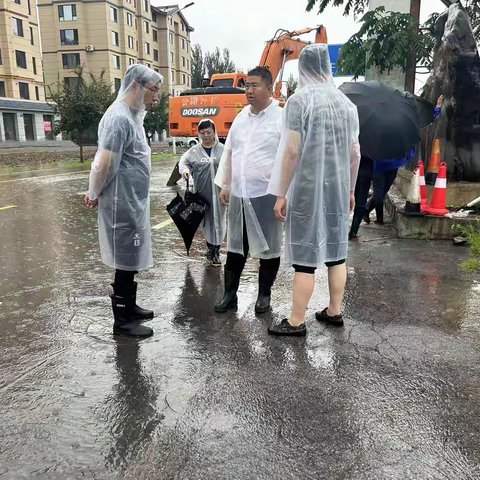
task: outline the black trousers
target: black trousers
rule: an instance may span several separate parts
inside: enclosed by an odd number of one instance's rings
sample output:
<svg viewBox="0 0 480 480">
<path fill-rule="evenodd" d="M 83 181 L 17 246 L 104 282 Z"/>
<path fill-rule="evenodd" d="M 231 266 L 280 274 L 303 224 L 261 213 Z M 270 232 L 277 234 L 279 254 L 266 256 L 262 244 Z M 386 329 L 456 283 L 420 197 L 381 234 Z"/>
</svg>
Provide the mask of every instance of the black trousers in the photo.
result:
<svg viewBox="0 0 480 480">
<path fill-rule="evenodd" d="M 117 269 L 115 273 L 115 294 L 119 296 L 126 297 L 130 296 L 132 289 L 134 281 L 134 276 L 139 272 L 135 271 L 126 271 Z"/>
<path fill-rule="evenodd" d="M 366 212 L 366 206 L 368 195 L 373 177 L 373 161 L 367 157 L 361 157 L 361 158 L 355 190 L 355 206 L 353 219 L 351 229 L 349 235 L 356 236 L 362 219 Z"/>
<path fill-rule="evenodd" d="M 316 267 L 312 267 L 304 266 L 293 264 L 292 266 L 295 270 L 295 272 L 302 273 L 313 274 L 315 273 Z M 325 262 L 325 265 L 329 268 L 335 266 L 344 264 L 347 261 L 344 259 L 332 262 Z"/>
<path fill-rule="evenodd" d="M 231 252 L 227 252 L 227 257 L 225 269 L 234 273 L 241 274 L 244 268 L 247 258 L 249 250 L 249 245 L 244 211 L 243 213 L 243 245 L 244 255 Z M 266 270 L 276 274 L 279 268 L 280 262 L 280 257 L 276 257 L 269 259 L 260 259 L 260 267 L 262 270 Z"/>
</svg>

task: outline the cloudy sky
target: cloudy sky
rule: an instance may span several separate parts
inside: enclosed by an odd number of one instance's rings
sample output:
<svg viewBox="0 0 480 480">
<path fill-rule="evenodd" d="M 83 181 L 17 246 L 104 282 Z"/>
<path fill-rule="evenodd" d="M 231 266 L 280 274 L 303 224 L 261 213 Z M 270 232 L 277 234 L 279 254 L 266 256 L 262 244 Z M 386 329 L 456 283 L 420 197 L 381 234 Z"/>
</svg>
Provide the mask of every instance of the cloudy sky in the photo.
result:
<svg viewBox="0 0 480 480">
<path fill-rule="evenodd" d="M 343 7 L 332 7 L 319 16 L 316 12 L 306 13 L 305 8 L 307 0 L 195 0 L 195 4 L 184 11 L 184 15 L 196 31 L 191 34 L 192 42 L 200 44 L 204 52 L 213 50 L 217 47 L 230 49 L 232 58 L 236 65 L 245 71 L 258 65 L 266 41 L 273 37 L 277 29 L 295 30 L 322 24 L 326 27 L 330 44 L 343 44 L 359 28 L 352 17 L 343 17 Z M 432 12 L 445 10 L 441 0 L 422 0 L 421 21 L 425 20 Z M 294 61 L 287 63 L 286 76 L 295 71 L 296 66 Z M 152 0 L 154 5 L 163 4 L 158 0 Z M 312 34 L 305 39 L 313 40 L 315 34 Z M 191 2 L 184 0 L 179 7 Z"/>
</svg>

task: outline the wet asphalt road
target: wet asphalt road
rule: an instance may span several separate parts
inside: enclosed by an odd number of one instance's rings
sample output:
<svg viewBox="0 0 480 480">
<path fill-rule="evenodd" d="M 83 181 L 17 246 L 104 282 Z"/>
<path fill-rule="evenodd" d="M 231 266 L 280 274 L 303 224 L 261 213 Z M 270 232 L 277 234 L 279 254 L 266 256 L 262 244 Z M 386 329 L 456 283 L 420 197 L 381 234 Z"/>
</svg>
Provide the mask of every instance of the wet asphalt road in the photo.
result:
<svg viewBox="0 0 480 480">
<path fill-rule="evenodd" d="M 139 305 L 155 309 L 155 337 L 141 342 L 112 336 L 109 297 L 112 272 L 99 261 L 95 214 L 83 208 L 82 197 L 87 187 L 87 173 L 10 180 L 0 176 L 0 207 L 18 205 L 0 212 L 0 478 L 90 479 L 119 478 L 142 479 L 480 479 L 480 278 L 460 272 L 459 265 L 468 252 L 447 242 L 400 241 L 388 227 L 364 226 L 362 241 L 351 247 L 345 308 L 346 326 L 342 329 L 326 328 L 315 321 L 313 313 L 327 305 L 326 269 L 317 272 L 317 284 L 308 315 L 306 339 L 268 337 L 267 323 L 287 316 L 291 303 L 292 269 L 283 264 L 273 295 L 273 312 L 257 318 L 254 313 L 257 263 L 250 259 L 241 283 L 239 312 L 214 316 L 212 309 L 222 292 L 222 270 L 205 266 L 203 240 L 197 236 L 189 259 L 172 224 L 153 231 L 155 267 L 139 275 Z M 175 193 L 165 185 L 174 163 L 170 160 L 154 166 L 151 196 L 153 226 L 168 219 L 165 206 Z"/>
</svg>

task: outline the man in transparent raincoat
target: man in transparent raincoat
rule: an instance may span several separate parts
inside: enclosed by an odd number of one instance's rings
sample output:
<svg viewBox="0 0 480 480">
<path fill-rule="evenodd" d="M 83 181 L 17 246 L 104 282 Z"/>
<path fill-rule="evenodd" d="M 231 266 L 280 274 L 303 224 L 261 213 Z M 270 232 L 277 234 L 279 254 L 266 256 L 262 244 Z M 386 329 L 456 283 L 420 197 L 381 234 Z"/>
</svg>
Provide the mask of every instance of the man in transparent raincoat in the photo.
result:
<svg viewBox="0 0 480 480">
<path fill-rule="evenodd" d="M 268 68 L 258 67 L 249 72 L 245 86 L 247 99 L 250 105 L 244 108 L 235 119 L 229 132 L 215 182 L 221 188 L 220 199 L 225 204 L 229 204 L 227 243 L 227 261 L 225 267 L 225 289 L 223 299 L 215 308 L 218 313 L 237 309 L 237 292 L 241 275 L 249 252 L 251 256 L 260 259 L 259 282 L 259 290 L 255 308 L 256 313 L 265 313 L 270 307 L 271 288 L 274 282 L 279 268 L 282 231 L 282 224 L 275 216 L 273 209 L 276 198 L 268 194 L 267 190 L 281 134 L 282 110 L 277 101 L 271 98 L 273 88 L 272 76 Z"/>
<path fill-rule="evenodd" d="M 205 213 L 204 221 L 201 226 L 202 231 L 207 244 L 207 257 L 213 266 L 220 267 L 221 263 L 219 256 L 219 251 L 226 234 L 226 218 L 227 208 L 219 199 L 220 188 L 213 182 L 225 147 L 219 142 L 214 122 L 209 119 L 202 119 L 198 125 L 198 134 L 200 143 L 189 149 L 182 157 L 179 163 L 180 174 L 187 180 L 192 174 L 196 190 L 208 203 L 209 207 Z"/>
<path fill-rule="evenodd" d="M 318 266 L 325 263 L 328 268 L 330 302 L 328 307 L 316 314 L 317 320 L 338 326 L 343 325 L 341 309 L 346 280 L 346 263 L 348 240 L 349 215 L 354 207 L 354 193 L 360 157 L 360 149 L 358 141 L 359 125 L 357 108 L 334 86 L 327 44 L 315 44 L 304 48 L 299 59 L 299 72 L 300 90 L 288 100 L 285 110 L 284 128 L 276 161 L 268 189 L 269 193 L 277 196 L 275 211 L 277 218 L 286 222 L 285 243 L 285 258 L 295 269 L 293 296 L 293 308 L 289 319 L 283 319 L 281 323 L 270 327 L 269 333 L 277 335 L 306 335 L 305 314 L 315 283 L 314 271 Z"/>
<path fill-rule="evenodd" d="M 151 166 L 151 152 L 146 138 L 143 122 L 146 111 L 151 108 L 158 99 L 159 89 L 164 77 L 144 65 L 131 65 L 126 73 L 116 100 L 109 108 L 100 122 L 98 134 L 98 149 L 91 168 L 89 188 L 85 201 L 86 205 L 93 209 L 98 205 L 98 223 L 100 248 L 103 262 L 116 270 L 114 287 L 114 292 L 111 298 L 114 317 L 114 332 L 136 337 L 146 337 L 153 334 L 153 330 L 140 322 L 153 318 L 154 313 L 136 306 L 136 297 L 137 285 L 133 277 L 139 270 L 153 266 L 151 242 L 150 219 L 149 186 Z"/>
</svg>

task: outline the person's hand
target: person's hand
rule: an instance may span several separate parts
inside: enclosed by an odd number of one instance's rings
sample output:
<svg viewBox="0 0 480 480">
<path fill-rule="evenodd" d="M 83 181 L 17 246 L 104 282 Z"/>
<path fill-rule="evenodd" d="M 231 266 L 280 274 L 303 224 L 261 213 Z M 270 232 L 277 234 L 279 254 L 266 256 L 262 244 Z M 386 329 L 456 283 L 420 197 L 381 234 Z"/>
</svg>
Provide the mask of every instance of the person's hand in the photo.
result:
<svg viewBox="0 0 480 480">
<path fill-rule="evenodd" d="M 276 216 L 280 221 L 284 222 L 286 221 L 286 217 L 287 199 L 284 197 L 277 197 L 277 199 L 276 203 L 274 207 L 274 211 Z"/>
<path fill-rule="evenodd" d="M 184 172 L 182 175 L 182 177 L 186 180 L 190 179 L 189 178 L 189 174 L 188 172 Z"/>
<path fill-rule="evenodd" d="M 355 208 L 355 200 L 354 193 L 351 193 L 350 196 L 350 213 L 354 213 L 353 212 Z"/>
<path fill-rule="evenodd" d="M 230 193 L 229 191 L 225 189 L 221 189 L 219 196 L 220 200 L 223 205 L 228 206 L 229 204 Z"/>
<path fill-rule="evenodd" d="M 437 105 L 436 105 L 437 107 L 441 108 L 443 104 L 444 96 L 442 95 L 441 94 L 437 101 Z"/>
<path fill-rule="evenodd" d="M 88 193 L 87 193 L 84 199 L 85 205 L 90 209 L 94 209 L 98 204 L 98 199 L 96 200 L 90 200 L 89 195 Z"/>
</svg>

